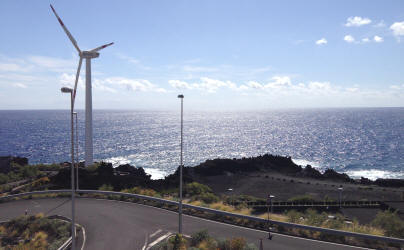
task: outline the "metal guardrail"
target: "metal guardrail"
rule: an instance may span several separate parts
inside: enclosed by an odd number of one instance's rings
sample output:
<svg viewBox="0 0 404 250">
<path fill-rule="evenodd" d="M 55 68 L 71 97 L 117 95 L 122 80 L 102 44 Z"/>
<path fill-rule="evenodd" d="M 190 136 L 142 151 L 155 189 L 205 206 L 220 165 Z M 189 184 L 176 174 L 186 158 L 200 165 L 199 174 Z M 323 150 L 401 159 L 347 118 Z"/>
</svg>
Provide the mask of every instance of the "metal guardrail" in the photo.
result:
<svg viewBox="0 0 404 250">
<path fill-rule="evenodd" d="M 183 207 L 193 209 L 199 211 L 211 213 L 219 215 L 239 218 L 262 223 L 269 223 L 281 226 L 301 229 L 322 232 L 324 233 L 342 236 L 363 238 L 363 239 L 387 242 L 391 243 L 395 243 L 399 244 L 404 245 L 404 239 L 389 237 L 372 235 L 338 230 L 305 225 L 271 220 L 269 220 L 252 216 L 242 215 L 209 208 L 196 206 L 188 204 L 183 204 Z M 109 191 L 91 190 L 77 190 L 76 193 L 93 194 L 116 195 L 146 200 L 153 201 L 170 205 L 178 206 L 178 202 L 159 198 L 136 194 L 125 193 Z M 24 196 L 36 195 L 40 194 L 61 193 L 70 193 L 72 190 L 49 190 L 47 191 L 40 191 L 16 194 L 7 196 L 0 197 L 0 201 L 7 199 Z"/>
<path fill-rule="evenodd" d="M 382 203 L 381 201 L 342 201 L 340 205 L 340 203 L 335 201 L 331 202 L 304 202 L 282 201 L 275 201 L 277 202 L 272 202 L 272 206 L 281 208 L 284 207 L 341 207 L 379 207 L 383 204 Z M 235 201 L 230 201 L 232 202 L 226 201 L 236 206 L 239 205 L 245 205 L 249 207 L 267 207 L 268 205 L 266 201 L 251 202 Z"/>
</svg>

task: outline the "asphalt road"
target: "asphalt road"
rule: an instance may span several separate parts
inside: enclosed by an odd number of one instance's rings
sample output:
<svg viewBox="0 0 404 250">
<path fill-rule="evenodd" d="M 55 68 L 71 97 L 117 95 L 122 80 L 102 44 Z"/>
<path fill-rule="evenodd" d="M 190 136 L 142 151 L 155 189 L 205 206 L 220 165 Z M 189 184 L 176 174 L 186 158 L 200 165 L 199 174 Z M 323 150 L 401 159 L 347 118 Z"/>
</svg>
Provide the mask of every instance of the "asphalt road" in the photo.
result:
<svg viewBox="0 0 404 250">
<path fill-rule="evenodd" d="M 81 198 L 76 200 L 76 222 L 84 226 L 86 231 L 86 242 L 85 249 L 142 249 L 146 242 L 151 243 L 170 232 L 175 233 L 178 229 L 178 214 L 173 212 L 157 208 L 131 203 L 107 200 L 102 200 Z M 184 234 L 189 235 L 202 229 L 208 229 L 211 236 L 228 238 L 235 237 L 243 237 L 249 242 L 255 243 L 259 247 L 259 239 L 263 239 L 264 249 L 275 249 L 279 250 L 288 249 L 308 249 L 312 250 L 321 249 L 337 250 L 346 249 L 362 249 L 354 247 L 275 234 L 272 240 L 268 240 L 266 232 L 249 229 L 216 222 L 185 215 L 183 218 L 183 228 Z M 48 215 L 56 214 L 70 217 L 71 213 L 71 202 L 67 199 L 55 198 L 53 199 L 44 199 L 22 200 L 3 203 L 0 204 L 0 221 L 4 221 L 23 214 L 27 208 L 30 215 L 31 214 L 42 212 Z"/>
</svg>

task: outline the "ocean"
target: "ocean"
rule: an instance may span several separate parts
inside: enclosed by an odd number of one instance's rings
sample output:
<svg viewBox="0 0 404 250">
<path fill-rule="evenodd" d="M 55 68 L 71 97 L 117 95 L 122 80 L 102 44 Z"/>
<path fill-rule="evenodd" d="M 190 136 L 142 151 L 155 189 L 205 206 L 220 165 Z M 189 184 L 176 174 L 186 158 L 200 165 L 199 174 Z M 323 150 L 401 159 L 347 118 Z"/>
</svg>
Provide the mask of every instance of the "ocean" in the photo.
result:
<svg viewBox="0 0 404 250">
<path fill-rule="evenodd" d="M 194 166 L 208 159 L 221 158 L 237 158 L 255 156 L 267 153 L 293 157 L 293 161 L 300 165 L 309 164 L 321 170 L 332 168 L 356 178 L 363 176 L 371 179 L 382 178 L 404 178 L 404 108 L 337 108 L 333 109 L 292 109 L 246 112 L 200 112 L 184 110 L 184 165 Z M 154 178 L 161 178 L 175 171 L 179 164 L 180 122 L 180 111 L 174 111 L 93 110 L 94 134 L 94 158 L 99 161 L 107 161 L 117 165 L 127 163 L 143 168 Z M 10 155 L 28 157 L 30 163 L 56 163 L 70 160 L 70 114 L 68 110 L 30 110 L 12 111 L 2 110 L 0 114 L 0 155 Z M 79 142 L 79 158 L 84 160 L 84 110 L 78 110 Z"/>
</svg>

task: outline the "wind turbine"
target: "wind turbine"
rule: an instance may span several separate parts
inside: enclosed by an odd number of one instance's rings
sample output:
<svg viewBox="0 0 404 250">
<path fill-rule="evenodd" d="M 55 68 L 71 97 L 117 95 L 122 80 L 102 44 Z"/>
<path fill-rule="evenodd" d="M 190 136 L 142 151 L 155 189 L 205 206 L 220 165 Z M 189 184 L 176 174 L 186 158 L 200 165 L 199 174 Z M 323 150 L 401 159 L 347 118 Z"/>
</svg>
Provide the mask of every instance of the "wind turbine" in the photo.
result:
<svg viewBox="0 0 404 250">
<path fill-rule="evenodd" d="M 86 61 L 86 84 L 85 107 L 85 166 L 93 165 L 93 137 L 92 114 L 92 96 L 91 73 L 91 59 L 99 57 L 98 51 L 107 47 L 114 43 L 109 43 L 88 51 L 81 51 L 76 41 L 64 24 L 56 12 L 52 5 L 50 5 L 53 12 L 58 20 L 64 31 L 78 52 L 80 58 L 76 75 L 74 88 L 73 93 L 73 109 L 76 93 L 77 85 L 80 73 L 83 57 Z"/>
</svg>

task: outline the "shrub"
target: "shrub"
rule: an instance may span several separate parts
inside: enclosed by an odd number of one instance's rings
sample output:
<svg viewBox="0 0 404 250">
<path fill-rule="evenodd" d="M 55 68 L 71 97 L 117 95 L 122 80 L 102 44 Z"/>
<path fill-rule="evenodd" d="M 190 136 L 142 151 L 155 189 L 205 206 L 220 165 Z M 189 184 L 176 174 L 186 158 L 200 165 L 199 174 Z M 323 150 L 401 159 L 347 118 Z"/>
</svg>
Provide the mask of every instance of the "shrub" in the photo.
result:
<svg viewBox="0 0 404 250">
<path fill-rule="evenodd" d="M 308 209 L 307 211 L 306 209 L 305 217 L 307 218 L 307 222 L 309 225 L 320 226 L 326 221 L 328 217 L 326 213 L 322 213 L 320 214 L 315 211 L 317 210 L 312 209 Z"/>
<path fill-rule="evenodd" d="M 191 240 L 191 246 L 198 246 L 200 242 L 201 242 L 209 238 L 209 235 L 207 229 L 206 229 L 199 231 L 193 234 L 192 233 Z"/>
<path fill-rule="evenodd" d="M 233 250 L 243 250 L 246 245 L 246 241 L 245 239 L 240 237 L 237 237 L 230 240 L 230 249 Z"/>
<path fill-rule="evenodd" d="M 98 190 L 103 191 L 113 191 L 113 189 L 112 185 L 108 184 L 104 184 L 98 188 Z"/>
<path fill-rule="evenodd" d="M 0 184 L 3 184 L 8 183 L 10 179 L 9 176 L 2 173 L 0 173 Z"/>
<path fill-rule="evenodd" d="M 287 201 L 296 202 L 313 202 L 316 200 L 310 195 L 299 195 L 297 196 L 292 197 Z"/>
<path fill-rule="evenodd" d="M 203 250 L 208 250 L 217 249 L 218 244 L 217 243 L 213 238 L 207 238 L 198 245 L 198 249 Z"/>
<path fill-rule="evenodd" d="M 159 196 L 159 195 L 155 190 L 151 189 L 144 188 L 138 187 L 133 187 L 133 188 L 121 190 L 121 192 L 128 193 L 144 195 L 149 196 Z"/>
<path fill-rule="evenodd" d="M 211 188 L 207 186 L 196 182 L 191 182 L 193 183 L 186 184 L 185 188 L 184 189 L 184 194 L 187 195 L 191 196 L 204 194 L 205 193 L 212 193 L 212 192 Z"/>
<path fill-rule="evenodd" d="M 388 236 L 403 238 L 404 236 L 404 221 L 400 219 L 400 218 L 397 214 L 397 212 L 394 212 L 387 210 L 383 212 L 379 212 L 376 216 L 376 218 L 370 223 L 374 226 L 382 228 L 385 232 L 385 235 Z"/>
<path fill-rule="evenodd" d="M 209 204 L 214 203 L 219 201 L 219 197 L 218 197 L 212 193 L 206 193 L 196 196 L 193 197 L 193 200 L 200 200 L 204 202 L 205 203 Z"/>
<path fill-rule="evenodd" d="M 181 234 L 177 234 L 169 240 L 170 242 L 173 246 L 173 250 L 186 250 L 186 240 Z"/>
<path fill-rule="evenodd" d="M 300 222 L 300 218 L 303 217 L 303 214 L 299 212 L 296 211 L 296 210 L 292 210 L 290 211 L 286 214 L 288 218 L 288 221 L 292 223 L 298 223 Z"/>
</svg>

